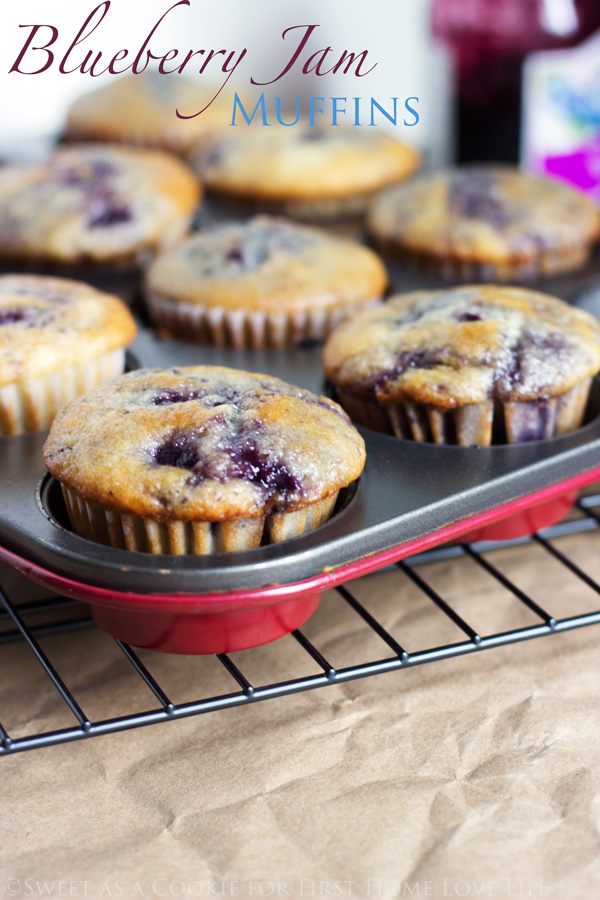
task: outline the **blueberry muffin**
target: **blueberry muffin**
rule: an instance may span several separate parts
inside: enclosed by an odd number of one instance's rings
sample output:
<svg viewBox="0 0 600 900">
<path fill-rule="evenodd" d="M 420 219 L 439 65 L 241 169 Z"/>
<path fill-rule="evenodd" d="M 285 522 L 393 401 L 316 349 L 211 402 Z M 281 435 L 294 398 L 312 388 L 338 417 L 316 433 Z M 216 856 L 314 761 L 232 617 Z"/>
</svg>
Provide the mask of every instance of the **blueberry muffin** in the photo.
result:
<svg viewBox="0 0 600 900">
<path fill-rule="evenodd" d="M 464 446 L 523 442 L 553 437 L 576 429 L 582 423 L 592 378 L 600 369 L 600 323 L 590 315 L 550 296 L 520 288 L 483 285 L 426 292 L 422 291 L 397 296 L 381 307 L 358 314 L 331 334 L 324 351 L 324 368 L 339 401 L 356 422 L 406 439 Z"/>
<path fill-rule="evenodd" d="M 155 72 L 145 72 L 111 80 L 106 84 L 77 98 L 69 109 L 65 136 L 69 140 L 133 144 L 166 149 L 185 155 L 191 148 L 231 123 L 233 99 L 225 89 L 213 100 L 219 89 L 219 85 L 206 85 L 177 74 L 165 75 Z M 178 118 L 177 109 L 183 115 L 192 115 L 204 109 L 201 114 L 189 119 Z"/>
<path fill-rule="evenodd" d="M 64 279 L 24 275 L 0 275 L 0 435 L 11 435 L 48 429 L 58 409 L 101 382 L 123 373 L 125 361 L 125 349 L 134 339 L 136 332 L 135 323 L 126 306 L 116 297 L 100 292 L 85 284 Z"/>
<path fill-rule="evenodd" d="M 0 260 L 40 266 L 101 265 L 109 267 L 137 265 L 151 253 L 181 237 L 187 230 L 200 197 L 199 185 L 192 173 L 176 158 L 158 151 L 90 145 L 63 148 L 55 151 L 45 163 L 37 165 L 7 165 L 0 168 Z"/>
<path fill-rule="evenodd" d="M 322 339 L 347 316 L 380 300 L 387 285 L 386 271 L 378 257 L 367 248 L 318 230 L 279 219 L 261 216 L 244 223 L 226 225 L 209 232 L 197 234 L 158 256 L 146 274 L 146 295 L 151 317 L 155 325 L 178 335 L 219 345 L 262 347 L 292 345 L 308 339 Z"/>
<path fill-rule="evenodd" d="M 154 553 L 201 554 L 250 549 L 267 542 L 277 542 L 306 533 L 326 521 L 332 513 L 339 490 L 359 477 L 366 459 L 363 440 L 337 404 L 271 377 L 217 367 L 191 367 L 162 370 L 142 370 L 119 377 L 67 406 L 55 420 L 44 449 L 45 464 L 61 484 L 74 531 L 85 537 L 120 548 Z"/>
<path fill-rule="evenodd" d="M 578 268 L 587 261 L 594 243 L 600 235 L 600 212 L 583 196 L 565 184 L 529 174 L 508 166 L 494 165 L 473 165 L 458 169 L 425 174 L 379 196 L 373 203 L 368 216 L 368 228 L 375 242 L 385 254 L 413 261 L 445 277 L 495 281 L 528 280 Z"/>
<path fill-rule="evenodd" d="M 409 176 L 418 168 L 420 160 L 418 152 L 376 129 L 320 127 L 299 124 L 292 127 L 251 128 L 243 132 L 215 139 L 195 155 L 195 165 L 206 187 L 213 192 L 253 203 L 266 211 L 279 212 L 295 217 L 324 218 L 363 213 L 369 200 L 374 193 Z"/>
</svg>

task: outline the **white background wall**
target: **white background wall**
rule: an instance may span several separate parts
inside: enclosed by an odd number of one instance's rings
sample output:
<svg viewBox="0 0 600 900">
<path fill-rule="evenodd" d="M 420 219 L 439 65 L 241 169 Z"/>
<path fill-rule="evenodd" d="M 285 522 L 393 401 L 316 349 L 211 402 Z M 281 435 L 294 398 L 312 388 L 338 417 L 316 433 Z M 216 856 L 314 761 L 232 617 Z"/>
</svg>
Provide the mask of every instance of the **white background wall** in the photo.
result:
<svg viewBox="0 0 600 900">
<path fill-rule="evenodd" d="M 441 50 L 433 45 L 428 34 L 429 0 L 261 0 L 191 0 L 191 8 L 181 7 L 171 12 L 157 33 L 157 49 L 248 48 L 248 54 L 238 69 L 242 86 L 252 75 L 261 81 L 279 72 L 288 56 L 290 45 L 281 41 L 281 31 L 290 25 L 319 23 L 310 45 L 312 52 L 330 44 L 339 56 L 343 50 L 369 50 L 369 57 L 379 64 L 371 74 L 359 79 L 349 75 L 327 76 L 319 79 L 287 77 L 275 87 L 278 94 L 372 96 L 384 103 L 392 96 L 420 96 L 421 121 L 417 127 L 395 129 L 398 136 L 424 148 L 437 163 L 447 158 L 449 139 L 447 108 L 449 82 L 447 65 Z M 39 75 L 7 74 L 29 31 L 20 24 L 45 23 L 56 25 L 60 36 L 55 45 L 64 52 L 86 18 L 100 0 L 2 0 L 0 16 L 0 151 L 14 144 L 21 145 L 59 130 L 71 98 L 99 84 L 101 79 L 79 74 L 60 75 L 55 67 Z M 91 48 L 113 54 L 124 46 L 135 50 L 156 21 L 175 0 L 114 0 L 104 21 L 77 53 L 79 57 Z M 43 61 L 45 54 L 29 57 Z"/>
</svg>

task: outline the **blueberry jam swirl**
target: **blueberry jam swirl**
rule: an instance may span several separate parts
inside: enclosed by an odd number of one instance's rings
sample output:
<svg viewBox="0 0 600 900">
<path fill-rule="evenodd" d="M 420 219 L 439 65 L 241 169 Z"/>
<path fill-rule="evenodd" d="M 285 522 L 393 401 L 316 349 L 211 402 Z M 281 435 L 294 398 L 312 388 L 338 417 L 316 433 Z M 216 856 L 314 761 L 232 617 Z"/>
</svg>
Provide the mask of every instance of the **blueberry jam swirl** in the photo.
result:
<svg viewBox="0 0 600 900">
<path fill-rule="evenodd" d="M 419 370 L 431 369 L 443 365 L 444 350 L 432 348 L 427 350 L 419 351 L 402 351 L 398 354 L 394 365 L 380 372 L 377 377 L 372 383 L 376 390 L 380 390 L 388 383 L 397 379 L 408 370 L 412 369 Z"/>
<path fill-rule="evenodd" d="M 310 234 L 299 230 L 285 222 L 257 219 L 243 225 L 230 225 L 196 237 L 186 245 L 185 252 L 193 261 L 195 269 L 205 277 L 216 277 L 222 274 L 228 276 L 236 276 L 254 273 L 273 258 L 284 256 L 300 256 L 316 241 Z"/>
<path fill-rule="evenodd" d="M 156 406 L 160 406 L 188 402 L 192 400 L 201 399 L 206 396 L 206 390 L 202 388 L 200 389 L 184 391 L 169 390 L 165 390 L 153 397 L 151 402 Z"/>
<path fill-rule="evenodd" d="M 258 488 L 264 496 L 265 501 L 276 496 L 279 501 L 303 496 L 302 483 L 282 451 L 273 444 L 267 428 L 259 416 L 261 407 L 278 394 L 295 396 L 311 404 L 337 413 L 341 412 L 320 397 L 267 380 L 257 383 L 256 387 L 241 389 L 229 384 L 208 381 L 203 385 L 198 378 L 199 386 L 164 389 L 158 392 L 141 391 L 140 403 L 163 409 L 197 402 L 206 411 L 218 410 L 214 415 L 202 417 L 203 424 L 199 427 L 188 430 L 177 427 L 161 442 L 150 450 L 150 464 L 190 471 L 185 485 L 194 488 L 209 480 L 224 484 L 234 480 L 242 480 Z"/>
<path fill-rule="evenodd" d="M 199 462 L 199 456 L 197 448 L 194 444 L 195 435 L 179 432 L 172 435 L 155 449 L 152 455 L 157 465 L 162 466 L 167 466 L 185 469 L 193 469 Z"/>
<path fill-rule="evenodd" d="M 115 200 L 109 193 L 99 196 L 94 196 L 91 198 L 87 221 L 88 227 L 92 229 L 97 228 L 104 228 L 119 224 L 126 223 L 132 219 L 132 213 L 129 207 Z"/>
<path fill-rule="evenodd" d="M 25 284 L 19 282 L 19 276 L 5 276 L 0 292 L 0 327 L 5 326 L 16 325 L 30 329 L 43 329 L 53 325 L 68 309 L 71 304 L 70 298 L 56 290 L 53 284 L 41 278 L 31 280 L 24 278 Z"/>
<path fill-rule="evenodd" d="M 469 219 L 480 219 L 497 228 L 503 228 L 511 222 L 511 215 L 506 207 L 500 186 L 493 174 L 484 170 L 469 169 L 465 171 L 454 173 L 451 179 L 449 193 L 449 203 L 451 211 L 456 215 Z"/>
<path fill-rule="evenodd" d="M 38 311 L 38 310 L 22 307 L 12 309 L 8 308 L 4 309 L 0 308 L 0 326 L 3 326 L 17 323 L 30 321 L 34 318 Z"/>
<path fill-rule="evenodd" d="M 114 167 L 109 161 L 98 159 L 91 159 L 79 165 L 70 164 L 66 165 L 60 165 L 57 169 L 57 180 L 66 186 L 78 188 L 87 191 L 95 189 L 105 185 L 107 180 L 114 174 Z"/>
<path fill-rule="evenodd" d="M 246 424 L 234 431 L 224 430 L 218 444 L 218 454 L 214 452 L 212 434 L 175 432 L 156 448 L 151 456 L 158 466 L 169 466 L 191 471 L 186 483 L 192 487 L 196 487 L 208 479 L 222 483 L 242 479 L 256 486 L 268 497 L 277 494 L 281 499 L 303 495 L 300 480 L 290 470 L 283 460 L 273 456 L 263 445 L 264 431 L 257 422 Z"/>
<path fill-rule="evenodd" d="M 252 524 L 280 530 L 284 523 L 277 518 L 266 522 L 265 518 L 299 512 L 302 522 L 305 509 L 317 503 L 319 517 L 331 510 L 338 492 L 358 478 L 365 463 L 364 441 L 343 412 L 330 401 L 272 377 L 222 367 L 200 366 L 167 369 L 141 369 L 116 378 L 68 405 L 56 418 L 43 457 L 54 476 L 84 498 L 92 494 L 105 507 L 163 522 L 178 520 L 196 523 L 227 523 L 252 518 Z"/>
<path fill-rule="evenodd" d="M 498 360 L 493 361 L 483 354 L 482 358 L 458 356 L 446 347 L 398 352 L 394 365 L 378 373 L 376 378 L 371 380 L 369 386 L 380 390 L 410 370 L 430 370 L 436 368 L 460 369 L 464 366 L 494 369 L 490 395 L 503 398 L 521 390 L 542 390 L 551 383 L 553 371 L 566 363 L 573 350 L 563 336 L 557 333 L 546 334 L 527 329 L 513 345 L 507 342 Z M 485 313 L 468 312 L 455 316 L 457 322 L 472 323 L 485 321 Z"/>
<path fill-rule="evenodd" d="M 545 400 L 566 390 L 573 382 L 575 373 L 581 370 L 580 380 L 585 378 L 599 355 L 597 326 L 578 322 L 578 314 L 559 301 L 541 294 L 532 294 L 533 306 L 522 302 L 532 293 L 518 289 L 498 289 L 491 287 L 463 288 L 428 294 L 405 295 L 402 302 L 392 302 L 372 316 L 374 322 L 373 343 L 361 354 L 348 356 L 343 365 L 351 375 L 351 389 L 366 396 L 375 391 L 382 399 L 396 396 L 410 399 L 414 390 L 421 397 L 431 390 L 433 398 L 449 391 L 445 376 L 463 399 L 461 403 L 481 402 L 486 399 L 511 400 Z M 352 333 L 371 329 L 366 316 L 363 325 L 350 323 L 345 327 Z M 415 380 L 412 372 L 424 374 Z"/>
<path fill-rule="evenodd" d="M 504 370 L 499 373 L 496 380 L 496 393 L 500 395 L 509 394 L 522 386 L 526 388 L 532 384 L 542 385 L 548 378 L 548 374 L 563 360 L 568 360 L 569 355 L 572 351 L 564 337 L 558 333 L 544 334 L 530 330 L 526 330 L 513 346 L 508 349 L 508 362 Z"/>
<path fill-rule="evenodd" d="M 62 165 L 58 167 L 57 178 L 59 183 L 81 192 L 86 200 L 86 224 L 89 229 L 107 228 L 130 221 L 134 217 L 131 208 L 118 197 L 111 182 L 117 171 L 112 163 L 101 159 L 91 159 L 83 162 L 79 165 Z"/>
</svg>

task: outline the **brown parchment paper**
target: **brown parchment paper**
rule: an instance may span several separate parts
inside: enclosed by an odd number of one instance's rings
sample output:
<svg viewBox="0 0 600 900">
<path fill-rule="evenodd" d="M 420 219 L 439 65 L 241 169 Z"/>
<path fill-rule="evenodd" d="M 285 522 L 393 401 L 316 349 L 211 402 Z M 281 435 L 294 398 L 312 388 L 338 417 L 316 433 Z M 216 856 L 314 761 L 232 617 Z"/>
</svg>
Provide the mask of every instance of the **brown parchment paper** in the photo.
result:
<svg viewBox="0 0 600 900">
<path fill-rule="evenodd" d="M 599 628 L 587 629 L 194 718 L 0 759 L 2 791 L 2 877 L 4 896 L 171 897 L 175 896 L 532 897 L 594 898 L 600 895 L 600 687 Z M 94 720 L 157 706 L 114 643 L 97 629 L 43 639 L 43 646 L 88 716 Z M 409 651 L 460 639 L 460 633 L 400 572 L 387 570 L 353 584 L 355 593 Z M 25 647 L 13 643 L 0 651 L 2 721 L 14 736 L 70 725 L 70 715 Z M 482 634 L 535 622 L 535 617 L 471 561 L 429 563 L 423 572 Z M 489 558 L 552 613 L 561 616 L 598 608 L 599 598 L 537 546 L 496 550 Z M 336 667 L 389 655 L 389 651 L 332 592 L 304 630 Z M 213 658 L 180 658 L 146 653 L 140 654 L 175 703 L 236 689 L 225 669 Z M 233 656 L 247 676 L 258 685 L 317 670 L 291 637 L 276 644 Z M 594 577 L 600 577 L 600 536 L 587 534 L 561 539 L 559 545 Z"/>
</svg>

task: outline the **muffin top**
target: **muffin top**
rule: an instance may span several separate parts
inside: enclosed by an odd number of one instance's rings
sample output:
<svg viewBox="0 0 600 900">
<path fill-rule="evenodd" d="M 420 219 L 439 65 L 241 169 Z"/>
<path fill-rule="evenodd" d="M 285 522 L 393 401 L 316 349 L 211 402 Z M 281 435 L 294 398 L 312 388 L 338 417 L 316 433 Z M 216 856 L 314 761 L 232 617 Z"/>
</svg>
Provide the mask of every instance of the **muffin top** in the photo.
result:
<svg viewBox="0 0 600 900">
<path fill-rule="evenodd" d="M 494 396 L 505 402 L 546 399 L 561 394 L 600 370 L 600 323 L 591 315 L 550 296 L 519 288 L 482 285 L 427 292 L 422 291 L 396 296 L 382 306 L 359 314 L 340 326 L 328 339 L 324 353 L 325 373 L 334 384 L 365 396 L 375 395 L 381 406 L 403 401 L 449 408 L 482 402 Z"/>
<path fill-rule="evenodd" d="M 261 216 L 244 223 L 229 224 L 209 232 L 197 234 L 157 257 L 147 274 L 148 293 L 204 306 L 220 306 L 229 310 L 238 308 L 276 312 L 342 306 L 380 297 L 388 284 L 384 265 L 373 252 L 357 244 L 312 228 L 300 226 L 282 219 Z"/>
<path fill-rule="evenodd" d="M 114 379 L 65 407 L 55 420 L 44 449 L 45 464 L 53 475 L 88 500 L 119 510 L 160 520 L 173 519 L 215 521 L 236 517 L 260 516 L 275 511 L 290 511 L 322 499 L 357 479 L 365 462 L 364 442 L 342 409 L 330 400 L 289 385 L 276 378 L 218 367 L 197 367 L 139 370 Z"/>
<path fill-rule="evenodd" d="M 43 165 L 7 165 L 0 168 L 0 258 L 25 258 L 62 263 L 111 263 L 138 258 L 145 251 L 154 250 L 180 236 L 187 228 L 200 197 L 200 188 L 193 174 L 177 159 L 159 151 L 92 145 L 58 148 Z"/>
<path fill-rule="evenodd" d="M 128 346 L 136 336 L 136 327 L 133 317 L 123 302 L 116 297 L 99 291 L 83 283 L 65 279 L 27 275 L 0 275 L 0 387 L 22 379 L 33 378 L 86 362 L 119 348 Z"/>
<path fill-rule="evenodd" d="M 292 127 L 259 127 L 213 140 L 196 156 L 196 164 L 201 177 L 210 189 L 235 196 L 275 201 L 337 199 L 359 194 L 369 194 L 408 176 L 418 168 L 420 159 L 418 152 L 376 129 L 371 131 L 349 128 L 321 127 L 298 124 Z"/>
<path fill-rule="evenodd" d="M 476 165 L 422 175 L 383 194 L 374 201 L 369 216 L 369 230 L 380 240 L 401 246 L 407 250 L 445 259 L 495 263 L 518 261 L 525 263 L 549 252 L 567 251 L 592 242 L 600 235 L 600 213 L 585 197 L 563 183 L 534 176 L 511 167 L 498 165 Z"/>
<path fill-rule="evenodd" d="M 110 80 L 106 85 L 78 97 L 69 109 L 66 135 L 84 140 L 121 142 L 168 148 L 185 153 L 199 140 L 230 124 L 232 112 L 232 98 L 224 91 L 211 103 L 219 89 L 219 85 L 209 86 L 177 74 L 165 75 L 155 72 L 145 72 Z M 183 115 L 193 115 L 203 109 L 201 114 L 189 119 L 177 118 L 177 109 Z"/>
</svg>

